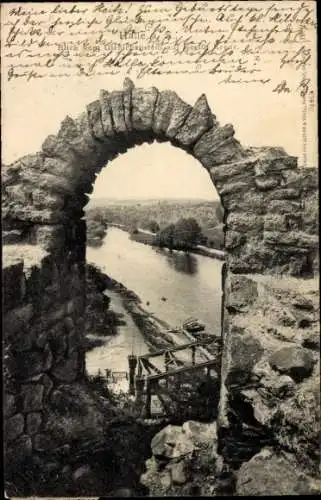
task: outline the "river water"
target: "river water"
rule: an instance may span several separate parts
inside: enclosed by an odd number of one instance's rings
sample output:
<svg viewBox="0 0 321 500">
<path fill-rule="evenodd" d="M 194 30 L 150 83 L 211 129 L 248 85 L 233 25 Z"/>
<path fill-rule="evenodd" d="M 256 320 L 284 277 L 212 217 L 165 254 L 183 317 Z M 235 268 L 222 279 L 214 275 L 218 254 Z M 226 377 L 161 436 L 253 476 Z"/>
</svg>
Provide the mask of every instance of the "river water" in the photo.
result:
<svg viewBox="0 0 321 500">
<path fill-rule="evenodd" d="M 144 308 L 168 323 L 173 327 L 179 326 L 189 317 L 195 317 L 201 320 L 206 326 L 206 332 L 212 333 L 216 335 L 220 335 L 221 295 L 221 275 L 222 261 L 199 255 L 189 254 L 185 252 L 159 249 L 131 240 L 128 233 L 118 228 L 109 227 L 102 246 L 94 248 L 87 246 L 87 262 L 94 264 L 111 277 L 121 283 L 127 288 L 135 292 L 141 299 Z M 114 291 L 106 293 L 111 297 L 111 308 L 116 311 L 125 314 L 126 326 L 119 326 L 119 335 L 107 341 L 105 346 L 95 348 L 87 353 L 86 362 L 87 371 L 92 374 L 97 373 L 98 369 L 128 370 L 127 355 L 131 353 L 133 345 L 133 336 L 135 337 L 136 349 L 139 344 L 139 354 L 147 352 L 148 348 L 141 335 L 131 318 L 122 307 L 121 302 Z"/>
</svg>

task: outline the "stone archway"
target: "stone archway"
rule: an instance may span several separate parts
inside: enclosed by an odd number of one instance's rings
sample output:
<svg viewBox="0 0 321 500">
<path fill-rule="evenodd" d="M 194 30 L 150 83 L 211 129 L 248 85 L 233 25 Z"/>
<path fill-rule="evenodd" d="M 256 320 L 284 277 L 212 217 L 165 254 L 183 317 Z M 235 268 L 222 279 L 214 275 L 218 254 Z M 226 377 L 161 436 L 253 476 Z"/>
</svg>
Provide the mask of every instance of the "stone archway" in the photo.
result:
<svg viewBox="0 0 321 500">
<path fill-rule="evenodd" d="M 26 264 L 7 261 L 4 272 L 5 290 L 5 310 L 4 325 L 7 339 L 17 335 L 14 351 L 18 369 L 18 381 L 7 389 L 7 399 L 10 409 L 7 419 L 10 437 L 8 448 L 10 457 L 23 448 L 30 454 L 37 452 L 42 436 L 43 413 L 46 401 L 58 383 L 81 380 L 84 369 L 84 354 L 79 346 L 83 328 L 85 247 L 86 241 L 84 211 L 97 174 L 110 161 L 128 149 L 144 142 L 167 141 L 193 155 L 208 172 L 218 192 L 225 211 L 225 247 L 227 255 L 223 284 L 224 299 L 222 329 L 224 348 L 223 352 L 219 427 L 220 449 L 227 462 L 231 455 L 230 439 L 242 440 L 242 415 L 231 417 L 234 396 L 247 388 L 255 365 L 269 356 L 270 344 L 246 329 L 246 319 L 252 307 L 260 298 L 260 286 L 253 275 L 288 276 L 312 275 L 318 271 L 317 252 L 318 239 L 315 233 L 315 223 L 307 217 L 304 206 L 308 199 L 317 198 L 317 177 L 315 169 L 298 169 L 296 158 L 288 155 L 282 148 L 243 148 L 236 139 L 232 125 L 221 126 L 211 111 L 203 94 L 192 107 L 181 100 L 173 91 L 137 88 L 126 78 L 123 91 L 101 92 L 99 99 L 89 104 L 84 112 L 74 120 L 68 117 L 62 122 L 58 135 L 46 138 L 39 153 L 25 156 L 3 169 L 3 228 L 8 241 L 36 245 L 46 252 L 26 273 Z M 52 337 L 64 345 L 58 356 L 52 347 Z M 30 413 L 38 413 L 37 425 L 29 426 Z M 24 343 L 16 342 L 22 325 L 24 325 Z M 250 456 L 258 448 L 256 442 L 246 456 Z"/>
</svg>

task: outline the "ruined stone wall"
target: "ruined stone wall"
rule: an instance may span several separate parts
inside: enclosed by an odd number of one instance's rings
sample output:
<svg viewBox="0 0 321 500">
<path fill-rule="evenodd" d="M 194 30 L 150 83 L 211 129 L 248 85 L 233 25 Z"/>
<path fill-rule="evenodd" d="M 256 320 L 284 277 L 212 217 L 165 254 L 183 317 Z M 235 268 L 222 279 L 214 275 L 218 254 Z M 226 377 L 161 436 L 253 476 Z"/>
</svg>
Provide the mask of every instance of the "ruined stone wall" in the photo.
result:
<svg viewBox="0 0 321 500">
<path fill-rule="evenodd" d="M 80 381 L 84 375 L 85 359 L 81 343 L 81 336 L 83 320 L 84 294 L 83 270 L 65 256 L 52 256 L 39 247 L 12 244 L 4 247 L 3 258 L 3 291 L 4 372 L 5 443 L 6 457 L 10 467 L 35 455 L 42 456 L 48 449 L 52 451 L 55 446 L 45 429 L 48 418 L 48 409 L 51 398 L 60 384 Z"/>
<path fill-rule="evenodd" d="M 221 126 L 202 95 L 193 107 L 183 102 L 175 92 L 136 88 L 127 78 L 122 91 L 101 92 L 99 98 L 88 105 L 86 111 L 75 119 L 68 117 L 63 121 L 56 136 L 48 136 L 38 153 L 26 156 L 3 168 L 2 190 L 4 242 L 39 246 L 47 251 L 53 271 L 47 280 L 43 264 L 39 265 L 36 284 L 29 287 L 23 298 L 18 294 L 6 309 L 5 324 L 6 335 L 13 335 L 12 324 L 18 324 L 21 310 L 25 316 L 19 331 L 26 329 L 32 341 L 18 353 L 20 383 L 8 400 L 13 402 L 23 386 L 38 389 L 40 400 L 45 394 L 42 376 L 54 383 L 57 373 L 70 371 L 81 377 L 83 360 L 80 346 L 75 339 L 81 339 L 83 330 L 84 296 L 85 226 L 81 219 L 96 178 L 102 167 L 118 155 L 143 142 L 167 141 L 193 155 L 208 172 L 220 196 L 225 212 L 225 247 L 227 254 L 223 283 L 224 296 L 222 326 L 223 345 L 222 375 L 219 427 L 219 447 L 226 461 L 237 467 L 267 443 L 271 444 L 270 431 L 273 426 L 269 419 L 281 419 L 283 399 L 276 396 L 272 412 L 266 410 L 267 400 L 263 393 L 290 387 L 290 399 L 304 389 L 307 377 L 313 376 L 316 364 L 314 348 L 301 335 L 312 336 L 318 307 L 315 293 L 305 310 L 307 319 L 300 321 L 300 307 L 295 302 L 305 299 L 295 297 L 289 292 L 293 287 L 304 296 L 309 277 L 312 288 L 319 271 L 316 203 L 318 195 L 316 169 L 298 169 L 296 158 L 289 156 L 281 147 L 244 149 L 235 138 L 233 125 Z M 9 411 L 8 427 L 21 429 L 16 437 L 31 443 L 23 403 L 13 412 Z M 24 279 L 22 266 L 19 271 L 8 268 L 4 295 L 8 297 L 21 278 L 28 284 L 32 277 Z M 280 368 L 279 356 L 302 364 L 305 378 L 299 381 L 291 368 Z M 284 317 L 268 308 L 263 316 L 266 297 L 286 312 Z M 293 428 L 289 427 L 287 436 L 281 438 L 294 450 Z M 41 372 L 33 374 L 20 368 L 34 363 Z M 267 370 L 265 377 L 256 373 L 260 362 Z M 280 291 L 286 278 L 290 279 L 286 293 Z M 73 344 L 74 353 L 72 359 L 65 344 Z M 235 457 L 235 446 L 246 450 Z M 279 350 L 289 345 L 292 350 L 282 354 Z M 270 286 L 264 282 L 267 276 L 272 280 Z M 57 341 L 57 349 L 50 346 Z"/>
</svg>

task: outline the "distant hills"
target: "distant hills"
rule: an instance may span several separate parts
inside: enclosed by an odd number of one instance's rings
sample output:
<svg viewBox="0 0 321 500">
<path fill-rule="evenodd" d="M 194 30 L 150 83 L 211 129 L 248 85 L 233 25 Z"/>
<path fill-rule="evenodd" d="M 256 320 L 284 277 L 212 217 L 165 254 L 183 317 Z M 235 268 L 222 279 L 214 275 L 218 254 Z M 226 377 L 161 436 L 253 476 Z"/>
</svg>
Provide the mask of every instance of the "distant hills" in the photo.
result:
<svg viewBox="0 0 321 500">
<path fill-rule="evenodd" d="M 102 198 L 91 198 L 86 208 L 90 209 L 96 207 L 102 207 L 110 205 L 138 205 L 136 204 L 145 205 L 156 204 L 160 202 L 162 203 L 179 204 L 185 204 L 206 203 L 218 201 L 219 200 L 196 198 L 138 198 L 123 198 L 125 199 L 117 198 L 106 197 Z"/>
</svg>

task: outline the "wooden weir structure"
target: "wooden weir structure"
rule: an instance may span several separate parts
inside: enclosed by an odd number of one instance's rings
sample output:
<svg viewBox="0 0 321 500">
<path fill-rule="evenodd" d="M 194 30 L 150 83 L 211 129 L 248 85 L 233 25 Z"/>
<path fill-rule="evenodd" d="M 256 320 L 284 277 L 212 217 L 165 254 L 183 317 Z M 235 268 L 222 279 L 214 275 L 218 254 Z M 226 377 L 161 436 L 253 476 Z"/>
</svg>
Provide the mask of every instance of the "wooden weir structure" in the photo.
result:
<svg viewBox="0 0 321 500">
<path fill-rule="evenodd" d="M 195 372 L 204 373 L 207 379 L 211 379 L 212 376 L 217 377 L 217 359 L 204 347 L 214 342 L 215 338 L 201 340 L 194 340 L 186 344 L 179 345 L 138 356 L 134 355 L 128 356 L 129 368 L 129 393 L 135 396 L 135 400 L 142 416 L 147 419 L 151 419 L 153 415 L 157 418 L 160 414 L 155 414 L 152 410 L 152 399 L 154 395 L 160 404 L 162 415 L 170 416 L 172 412 L 172 407 L 171 402 L 180 404 L 179 393 L 183 385 L 182 380 L 183 375 Z M 177 358 L 180 353 L 185 353 L 185 360 Z M 158 367 L 163 364 L 163 370 Z M 157 358 L 158 366 L 154 363 Z M 203 361 L 199 358 L 205 358 Z"/>
</svg>

